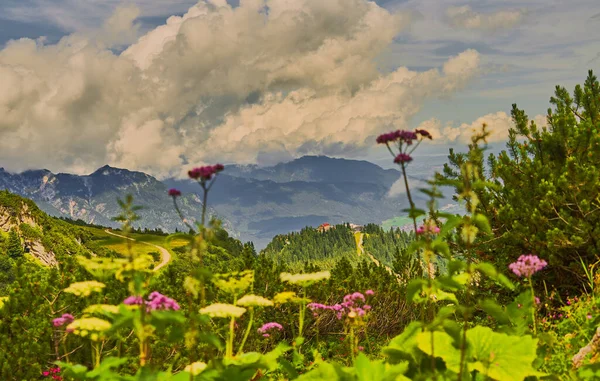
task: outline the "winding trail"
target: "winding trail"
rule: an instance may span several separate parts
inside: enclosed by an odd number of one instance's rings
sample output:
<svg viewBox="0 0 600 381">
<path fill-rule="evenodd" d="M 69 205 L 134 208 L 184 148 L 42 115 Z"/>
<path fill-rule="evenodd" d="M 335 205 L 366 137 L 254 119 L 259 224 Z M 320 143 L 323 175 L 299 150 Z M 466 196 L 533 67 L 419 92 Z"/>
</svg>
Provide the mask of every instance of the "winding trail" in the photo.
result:
<svg viewBox="0 0 600 381">
<path fill-rule="evenodd" d="M 171 258 L 171 254 L 165 248 L 151 243 L 140 241 L 135 240 L 135 239 L 118 234 L 114 233 L 107 229 L 106 228 L 105 232 L 111 235 L 118 237 L 148 245 L 154 247 L 158 249 L 161 255 L 161 261 L 158 265 L 154 267 L 153 271 L 157 271 L 161 268 L 165 266 L 170 262 Z"/>
<path fill-rule="evenodd" d="M 363 242 L 365 233 L 359 232 L 355 232 L 354 234 L 357 247 L 357 254 L 359 257 L 363 254 L 367 255 L 371 260 L 374 263 L 378 266 L 381 266 L 380 262 L 371 254 L 365 251 L 363 246 Z M 397 278 L 400 283 L 401 281 L 400 276 L 393 271 L 389 266 L 385 265 L 383 266 L 389 274 L 393 275 Z"/>
</svg>

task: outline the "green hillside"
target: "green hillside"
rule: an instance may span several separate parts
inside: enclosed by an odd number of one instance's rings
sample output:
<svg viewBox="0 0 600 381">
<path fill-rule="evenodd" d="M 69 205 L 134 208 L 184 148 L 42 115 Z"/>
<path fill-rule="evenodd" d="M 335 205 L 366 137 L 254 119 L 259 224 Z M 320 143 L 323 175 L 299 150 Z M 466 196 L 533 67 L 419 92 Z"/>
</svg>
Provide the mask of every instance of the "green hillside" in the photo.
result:
<svg viewBox="0 0 600 381">
<path fill-rule="evenodd" d="M 324 269 L 332 269 L 340 259 L 344 259 L 354 266 L 363 260 L 357 252 L 357 245 L 355 241 L 354 233 L 349 224 L 332 225 L 327 231 L 318 228 L 306 227 L 300 231 L 276 236 L 260 254 L 274 260 L 278 263 L 284 264 L 295 270 L 300 270 L 308 263 Z M 396 229 L 387 231 L 374 224 L 367 224 L 362 229 L 367 235 L 363 244 L 364 249 L 383 265 L 392 266 L 401 249 L 407 246 L 412 240 L 410 234 Z"/>
</svg>

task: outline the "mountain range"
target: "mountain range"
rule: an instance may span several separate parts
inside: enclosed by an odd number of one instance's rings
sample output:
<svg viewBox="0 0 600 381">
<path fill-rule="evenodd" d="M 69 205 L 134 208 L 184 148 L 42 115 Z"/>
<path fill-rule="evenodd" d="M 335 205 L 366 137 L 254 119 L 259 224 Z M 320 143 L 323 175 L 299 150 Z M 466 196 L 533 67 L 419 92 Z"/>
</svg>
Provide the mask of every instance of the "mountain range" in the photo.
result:
<svg viewBox="0 0 600 381">
<path fill-rule="evenodd" d="M 306 156 L 289 162 L 267 167 L 252 165 L 228 165 L 218 177 L 208 196 L 209 213 L 218 215 L 231 235 L 244 241 L 253 241 L 259 251 L 276 235 L 327 222 L 333 224 L 348 222 L 360 224 L 373 223 L 379 224 L 384 220 L 397 216 L 408 204 L 405 197 L 390 197 L 389 193 L 393 184 L 400 179 L 400 171 L 392 169 L 385 169 L 366 161 L 330 158 L 325 156 Z M 184 193 L 178 202 L 185 217 L 193 221 L 199 219 L 201 212 L 201 188 L 192 180 L 169 178 L 161 181 L 145 173 L 105 166 L 88 175 L 55 174 L 47 170 L 33 170 L 11 174 L 0 167 L 0 188 L 31 199 L 45 212 L 54 216 L 67 217 L 105 226 L 118 226 L 111 218 L 121 213 L 116 199 L 132 193 L 136 204 L 144 207 L 139 212 L 141 219 L 135 226 L 153 229 L 158 228 L 169 232 L 185 229 L 174 209 L 166 190 L 175 186 Z"/>
</svg>

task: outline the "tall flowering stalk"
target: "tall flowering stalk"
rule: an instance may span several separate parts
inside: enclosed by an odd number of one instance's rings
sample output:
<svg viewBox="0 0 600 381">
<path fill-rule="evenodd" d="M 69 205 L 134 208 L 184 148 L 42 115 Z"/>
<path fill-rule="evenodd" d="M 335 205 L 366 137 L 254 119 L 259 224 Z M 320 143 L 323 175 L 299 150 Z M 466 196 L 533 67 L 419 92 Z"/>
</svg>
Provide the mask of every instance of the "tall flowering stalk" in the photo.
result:
<svg viewBox="0 0 600 381">
<path fill-rule="evenodd" d="M 530 254 L 528 255 L 521 255 L 516 262 L 510 264 L 509 269 L 517 276 L 527 279 L 531 291 L 532 301 L 532 312 L 533 332 L 535 336 L 537 334 L 536 307 L 538 303 L 533 286 L 532 277 L 536 272 L 540 271 L 547 266 L 547 262 L 534 255 Z"/>
<path fill-rule="evenodd" d="M 224 166 L 221 164 L 214 164 L 216 165 L 209 166 L 197 167 L 187 172 L 190 178 L 195 180 L 199 183 L 203 190 L 203 199 L 202 208 L 201 225 L 205 227 L 205 219 L 208 193 L 214 184 L 216 179 L 216 175 L 220 172 L 224 170 Z"/>
<path fill-rule="evenodd" d="M 427 130 L 417 129 L 415 131 L 399 130 L 380 135 L 376 140 L 378 144 L 385 144 L 391 154 L 394 158 L 394 163 L 400 165 L 410 206 L 410 217 L 412 218 L 415 232 L 417 231 L 416 210 L 415 204 L 412 197 L 408 183 L 406 166 L 414 159 L 410 156 L 424 139 L 432 139 L 432 136 Z M 399 152 L 394 152 L 391 145 L 395 145 Z M 413 146 L 414 140 L 417 143 Z"/>
</svg>

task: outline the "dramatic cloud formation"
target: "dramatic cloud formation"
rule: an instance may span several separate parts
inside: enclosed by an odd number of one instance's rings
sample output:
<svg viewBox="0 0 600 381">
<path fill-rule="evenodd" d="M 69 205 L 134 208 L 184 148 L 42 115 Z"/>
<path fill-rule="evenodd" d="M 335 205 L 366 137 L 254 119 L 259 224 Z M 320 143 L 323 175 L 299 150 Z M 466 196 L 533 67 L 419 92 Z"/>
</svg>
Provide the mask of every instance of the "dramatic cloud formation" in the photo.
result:
<svg viewBox="0 0 600 381">
<path fill-rule="evenodd" d="M 470 6 L 466 5 L 465 6 L 453 7 L 449 7 L 446 11 L 446 15 L 449 22 L 453 26 L 462 28 L 493 31 L 499 29 L 506 29 L 511 28 L 518 24 L 523 18 L 525 12 L 521 10 L 502 10 L 485 14 L 473 11 Z"/>
<path fill-rule="evenodd" d="M 479 71 L 479 53 L 469 49 L 448 59 L 441 69 L 417 72 L 401 67 L 385 75 L 378 71 L 375 60 L 410 21 L 405 13 L 391 13 L 367 0 L 244 0 L 234 9 L 223 0 L 202 0 L 181 17 L 175 16 L 140 38 L 119 56 L 109 48 L 129 43 L 139 32 L 136 7 L 121 7 L 97 32 L 75 33 L 52 45 L 25 39 L 9 43 L 0 53 L 0 132 L 0 161 L 10 170 L 44 167 L 55 170 L 88 172 L 106 163 L 166 176 L 181 168 L 210 161 L 254 162 L 270 155 L 285 157 L 311 153 L 342 153 L 363 149 L 378 133 L 393 128 L 405 128 L 427 99 L 448 96 L 464 87 Z"/>
</svg>

